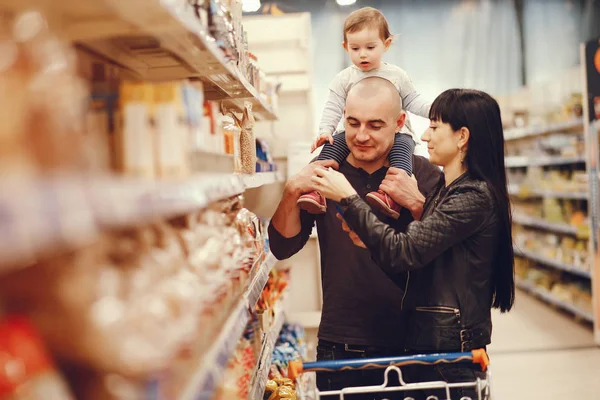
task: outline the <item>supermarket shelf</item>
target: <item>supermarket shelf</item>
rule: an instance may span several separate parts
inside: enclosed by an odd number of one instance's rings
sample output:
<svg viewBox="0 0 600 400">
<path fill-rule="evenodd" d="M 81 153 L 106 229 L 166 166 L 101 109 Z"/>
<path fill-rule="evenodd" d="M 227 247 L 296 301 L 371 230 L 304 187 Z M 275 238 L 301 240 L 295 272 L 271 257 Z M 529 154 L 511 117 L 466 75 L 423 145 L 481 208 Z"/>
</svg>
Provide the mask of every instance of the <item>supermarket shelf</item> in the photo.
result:
<svg viewBox="0 0 600 400">
<path fill-rule="evenodd" d="M 593 322 L 593 315 L 582 310 L 568 303 L 556 298 L 556 297 L 549 293 L 536 287 L 531 283 L 518 278 L 516 281 L 516 286 L 521 289 L 532 294 L 548 303 L 549 303 L 565 310 L 584 320 L 589 322 Z"/>
<path fill-rule="evenodd" d="M 253 175 L 247 175 L 243 176 L 243 181 L 245 189 L 249 189 L 269 185 L 274 183 L 281 182 L 284 180 L 283 174 L 278 171 L 276 172 L 267 172 L 257 173 Z"/>
<path fill-rule="evenodd" d="M 585 163 L 585 157 L 535 157 L 515 156 L 505 157 L 505 166 L 508 168 L 518 168 L 532 166 L 546 166 L 565 165 Z"/>
<path fill-rule="evenodd" d="M 118 177 L 57 177 L 27 182 L 19 180 L 11 182 L 3 181 L 0 186 L 0 265 L 20 265 L 33 263 L 38 257 L 60 249 L 78 248 L 95 240 L 100 232 L 104 230 L 134 226 L 153 221 L 158 217 L 165 218 L 181 215 L 204 208 L 213 202 L 243 193 L 246 189 L 255 188 L 283 180 L 282 174 L 278 172 L 267 172 L 251 175 L 219 174 L 198 174 L 182 181 L 147 181 Z"/>
<path fill-rule="evenodd" d="M 245 328 L 249 320 L 249 307 L 254 307 L 266 283 L 269 271 L 274 265 L 276 261 L 275 257 L 269 254 L 265 262 L 261 264 L 252 282 L 230 316 L 217 339 L 201 361 L 197 371 L 179 398 L 183 400 L 209 400 L 213 398 L 214 393 L 220 382 Z M 255 295 L 258 290 L 259 296 Z"/>
<path fill-rule="evenodd" d="M 568 224 L 564 224 L 548 222 L 542 219 L 534 218 L 528 216 L 515 214 L 517 215 L 513 215 L 513 222 L 524 226 L 536 228 L 552 232 L 570 235 L 578 235 L 579 231 L 577 227 Z"/>
<path fill-rule="evenodd" d="M 275 318 L 270 331 L 265 336 L 258 365 L 252 380 L 248 400 L 254 400 L 263 398 L 273 353 L 276 343 L 285 321 L 285 315 L 281 301 L 275 307 Z"/>
<path fill-rule="evenodd" d="M 505 140 L 513 140 L 533 136 L 556 132 L 581 130 L 583 133 L 583 118 L 566 121 L 531 127 L 505 130 L 504 135 Z"/>
<path fill-rule="evenodd" d="M 160 81 L 191 78 L 201 79 L 205 84 L 206 100 L 226 100 L 229 106 L 239 111 L 243 110 L 243 99 L 251 100 L 256 118 L 275 121 L 276 116 L 267 102 L 239 71 L 235 63 L 227 58 L 196 16 L 193 6 L 188 2 L 179 2 L 155 0 L 101 0 L 93 2 L 82 2 L 78 0 L 63 0 L 59 2 L 47 0 L 0 0 L 0 9 L 19 11 L 32 8 L 50 9 L 52 16 L 62 29 L 64 35 L 74 41 L 81 47 L 129 71 L 134 78 L 152 81 Z"/>
<path fill-rule="evenodd" d="M 578 200 L 588 200 L 588 192 L 574 192 L 560 191 L 541 189 L 526 189 L 518 185 L 512 184 L 508 184 L 508 190 L 510 195 L 517 196 L 522 198 L 539 197 L 544 197 L 565 199 Z"/>
<path fill-rule="evenodd" d="M 246 303 L 247 309 L 254 309 L 260 297 L 267 282 L 269 275 L 270 271 L 276 266 L 277 260 L 273 254 L 269 253 L 266 258 L 262 265 L 258 270 L 255 275 L 245 294 Z"/>
<path fill-rule="evenodd" d="M 584 278 L 591 279 L 591 274 L 589 271 L 585 271 L 575 266 L 558 261 L 546 258 L 529 251 L 518 249 L 515 245 L 514 250 L 515 255 L 523 257 L 555 269 L 573 274 Z"/>
</svg>

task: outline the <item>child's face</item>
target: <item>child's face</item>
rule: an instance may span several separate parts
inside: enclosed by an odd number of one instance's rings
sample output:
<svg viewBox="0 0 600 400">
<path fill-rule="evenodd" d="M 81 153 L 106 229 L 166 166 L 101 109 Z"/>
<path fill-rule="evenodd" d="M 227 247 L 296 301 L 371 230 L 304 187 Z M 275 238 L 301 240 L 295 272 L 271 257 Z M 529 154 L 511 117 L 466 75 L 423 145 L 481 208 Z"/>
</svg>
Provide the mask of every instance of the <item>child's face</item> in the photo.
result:
<svg viewBox="0 0 600 400">
<path fill-rule="evenodd" d="M 363 71 L 367 72 L 380 67 L 382 62 L 383 55 L 391 43 L 391 37 L 384 42 L 381 38 L 378 30 L 368 28 L 357 32 L 352 33 L 348 32 L 346 35 L 347 42 L 342 43 L 344 47 L 349 54 L 354 65 Z"/>
</svg>

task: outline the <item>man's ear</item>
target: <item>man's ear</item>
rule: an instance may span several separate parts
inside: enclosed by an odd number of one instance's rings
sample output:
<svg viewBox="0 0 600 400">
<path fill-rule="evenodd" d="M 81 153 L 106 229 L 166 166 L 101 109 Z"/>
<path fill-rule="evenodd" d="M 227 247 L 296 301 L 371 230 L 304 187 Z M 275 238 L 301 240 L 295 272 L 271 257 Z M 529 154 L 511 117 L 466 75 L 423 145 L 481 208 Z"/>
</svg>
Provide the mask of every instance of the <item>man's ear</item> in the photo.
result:
<svg viewBox="0 0 600 400">
<path fill-rule="evenodd" d="M 407 117 L 406 112 L 403 111 L 402 110 L 397 119 L 397 131 L 401 131 L 399 130 L 405 125 L 406 119 Z"/>
</svg>

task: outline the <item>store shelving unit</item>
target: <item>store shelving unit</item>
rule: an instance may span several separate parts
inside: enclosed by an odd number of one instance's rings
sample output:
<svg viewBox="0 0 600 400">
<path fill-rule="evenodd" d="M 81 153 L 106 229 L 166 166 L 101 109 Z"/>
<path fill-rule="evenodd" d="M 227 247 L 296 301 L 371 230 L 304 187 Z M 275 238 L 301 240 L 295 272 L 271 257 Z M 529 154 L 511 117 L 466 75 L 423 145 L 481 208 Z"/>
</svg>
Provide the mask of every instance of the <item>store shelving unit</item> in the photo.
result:
<svg viewBox="0 0 600 400">
<path fill-rule="evenodd" d="M 517 196 L 520 198 L 534 198 L 536 197 L 541 198 L 546 197 L 570 200 L 587 200 L 589 196 L 588 192 L 572 192 L 556 190 L 524 187 L 523 185 L 509 184 L 508 189 L 510 195 Z"/>
<path fill-rule="evenodd" d="M 550 198 L 562 200 L 575 200 L 589 203 L 593 195 L 593 191 L 589 189 L 585 191 L 550 187 L 539 181 L 539 186 L 524 184 L 509 184 L 509 195 L 519 199 L 539 199 Z M 585 266 L 571 265 L 558 260 L 552 259 L 529 249 L 524 249 L 514 246 L 515 255 L 527 259 L 544 267 L 565 273 L 562 279 L 592 281 L 593 277 L 593 260 L 589 260 L 590 264 Z M 579 239 L 590 239 L 590 219 L 583 226 L 574 226 L 563 223 L 554 223 L 522 214 L 514 214 L 513 223 L 529 228 L 563 236 L 569 236 Z M 526 168 L 530 167 L 589 166 L 587 154 L 583 154 L 571 157 L 557 156 L 508 156 L 505 160 L 506 169 Z M 563 122 L 526 128 L 507 130 L 505 134 L 505 140 L 510 141 L 538 137 L 553 133 L 583 134 L 584 122 L 581 118 Z M 593 315 L 583 311 L 573 305 L 559 299 L 550 293 L 535 286 L 531 281 L 517 280 L 518 287 L 553 305 L 569 312 L 585 321 L 594 321 Z"/>
<path fill-rule="evenodd" d="M 533 252 L 525 250 L 522 250 L 515 246 L 514 248 L 514 252 L 516 256 L 520 256 L 539 263 L 546 266 L 581 277 L 591 279 L 591 275 L 590 272 L 583 269 L 574 265 L 567 264 L 562 262 L 538 255 Z"/>
<path fill-rule="evenodd" d="M 571 313 L 578 318 L 580 318 L 585 321 L 590 322 L 594 321 L 593 315 L 557 298 L 553 295 L 545 291 L 538 288 L 529 282 L 518 279 L 516 281 L 516 286 L 525 291 L 534 295 L 544 301 L 563 310 L 567 311 Z"/>
<path fill-rule="evenodd" d="M 0 266 L 18 266 L 31 264 L 38 259 L 59 251 L 75 249 L 93 241 L 104 231 L 137 226 L 203 209 L 215 202 L 285 180 L 281 172 L 266 172 L 247 175 L 203 171 L 178 180 L 144 180 L 113 176 L 60 176 L 11 181 L 3 180 L 0 184 Z M 123 78 L 147 81 L 164 81 L 188 79 L 203 81 L 205 101 L 219 101 L 230 110 L 242 112 L 247 101 L 251 103 L 254 116 L 260 121 L 276 121 L 277 116 L 273 107 L 262 93 L 251 85 L 234 60 L 227 58 L 196 15 L 192 3 L 155 0 L 100 0 L 95 2 L 36 0 L 0 0 L 0 10 L 19 12 L 30 8 L 43 11 L 54 31 L 73 43 L 78 49 L 121 69 Z M 277 261 L 271 253 L 257 268 L 251 281 L 233 308 L 208 351 L 203 354 L 187 383 L 176 398 L 183 399 L 212 399 L 238 343 L 268 279 L 269 273 Z M 285 319 L 282 307 L 275 312 L 276 318 L 272 329 L 265 337 L 261 362 L 254 381 L 256 398 L 262 398 L 274 346 Z"/>
<path fill-rule="evenodd" d="M 202 79 L 207 86 L 205 95 L 207 100 L 223 100 L 228 106 L 242 112 L 244 100 L 251 100 L 256 117 L 267 120 L 275 120 L 276 116 L 272 108 L 240 72 L 233 61 L 227 59 L 195 15 L 195 10 L 189 2 L 174 2 L 154 0 L 143 1 L 135 0 L 102 0 L 94 2 L 84 2 L 73 0 L 54 2 L 47 0 L 30 0 L 24 1 L 0 0 L 0 8 L 17 11 L 33 6 L 48 11 L 62 27 L 63 35 L 76 43 L 82 48 L 103 57 L 109 62 L 126 68 L 134 78 L 150 81 L 159 81 L 192 78 Z"/>
<path fill-rule="evenodd" d="M 583 118 L 579 118 L 565 121 L 547 124 L 507 130 L 504 133 L 505 140 L 514 140 L 534 136 L 538 136 L 558 132 L 565 132 L 581 130 L 583 125 Z"/>
<path fill-rule="evenodd" d="M 281 300 L 274 310 L 275 317 L 270 331 L 265 334 L 263 340 L 259 359 L 256 367 L 252 375 L 251 388 L 249 392 L 248 400 L 260 399 L 264 394 L 269 371 L 271 364 L 273 352 L 278 338 L 285 321 L 285 315 Z"/>
<path fill-rule="evenodd" d="M 510 157 L 505 157 L 505 166 L 508 168 L 513 168 L 533 166 L 544 166 L 563 165 L 567 165 L 581 163 L 585 163 L 585 157 L 538 157 L 516 156 Z"/>
<path fill-rule="evenodd" d="M 269 272 L 274 267 L 277 260 L 270 253 L 257 271 L 254 278 L 239 301 L 208 352 L 204 356 L 192 378 L 179 397 L 182 400 L 211 399 L 226 370 L 230 359 L 249 319 L 249 310 L 254 308 L 267 281 Z M 276 340 L 282 325 L 284 316 L 280 312 L 279 330 L 273 334 Z"/>
<path fill-rule="evenodd" d="M 134 179 L 115 177 L 65 177 L 27 182 L 2 183 L 0 193 L 0 209 L 7 217 L 0 220 L 0 262 L 7 265 L 28 262 L 49 250 L 76 248 L 92 241 L 104 230 L 143 224 L 159 217 L 166 218 L 184 214 L 204 208 L 214 202 L 242 193 L 246 190 L 271 184 L 284 180 L 281 172 L 266 172 L 249 175 L 200 173 L 179 181 L 142 181 Z M 69 201 L 56 201 L 62 198 Z"/>
<path fill-rule="evenodd" d="M 513 222 L 525 226 L 562 234 L 577 236 L 582 237 L 587 233 L 587 227 L 577 227 L 572 225 L 560 223 L 556 223 L 548 222 L 542 219 L 535 218 L 523 215 L 515 214 L 517 215 L 513 215 Z"/>
</svg>

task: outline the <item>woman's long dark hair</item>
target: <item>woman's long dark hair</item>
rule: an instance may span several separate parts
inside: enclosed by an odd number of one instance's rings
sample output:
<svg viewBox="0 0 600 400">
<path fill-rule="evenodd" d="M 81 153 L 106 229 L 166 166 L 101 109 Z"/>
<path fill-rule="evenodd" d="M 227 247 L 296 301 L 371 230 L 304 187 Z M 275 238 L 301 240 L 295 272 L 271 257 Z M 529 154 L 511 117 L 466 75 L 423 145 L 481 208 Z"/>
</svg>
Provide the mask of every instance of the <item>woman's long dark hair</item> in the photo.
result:
<svg viewBox="0 0 600 400">
<path fill-rule="evenodd" d="M 504 151 L 505 145 L 499 104 L 489 95 L 481 91 L 461 89 L 450 89 L 438 96 L 432 105 L 430 112 L 430 119 L 448 123 L 455 131 L 465 127 L 469 129 L 470 133 L 465 161 L 472 178 L 481 180 L 486 182 L 494 197 L 500 218 L 500 235 L 492 273 L 493 295 L 492 307 L 498 308 L 503 312 L 509 311 L 513 307 L 515 294 L 514 279 L 514 258 L 511 227 L 512 221 L 505 166 Z"/>
</svg>

